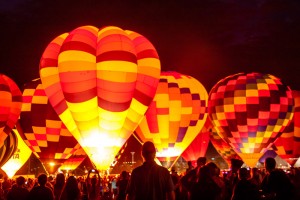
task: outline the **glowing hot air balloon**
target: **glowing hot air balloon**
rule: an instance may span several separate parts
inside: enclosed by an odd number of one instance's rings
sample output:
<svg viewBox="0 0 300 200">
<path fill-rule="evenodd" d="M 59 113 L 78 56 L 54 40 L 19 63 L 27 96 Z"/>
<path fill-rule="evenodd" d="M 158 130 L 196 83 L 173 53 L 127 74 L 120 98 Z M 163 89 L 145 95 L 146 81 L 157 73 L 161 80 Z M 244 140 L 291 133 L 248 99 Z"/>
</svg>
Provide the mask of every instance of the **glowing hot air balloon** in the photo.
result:
<svg viewBox="0 0 300 200">
<path fill-rule="evenodd" d="M 87 157 L 87 153 L 86 155 L 85 151 L 81 148 L 79 149 L 73 154 L 72 155 L 72 156 L 65 161 L 64 162 L 59 168 L 61 170 L 69 171 L 70 170 L 75 170 Z"/>
<path fill-rule="evenodd" d="M 294 116 L 291 124 L 285 128 L 283 132 L 274 143 L 272 147 L 279 156 L 286 161 L 292 166 L 294 165 L 300 156 L 300 91 L 294 91 L 292 92 L 295 104 L 294 108 Z"/>
<path fill-rule="evenodd" d="M 192 77 L 175 72 L 161 72 L 160 81 L 154 99 L 150 105 L 143 119 L 136 130 L 136 135 L 141 142 L 152 141 L 155 145 L 157 149 L 156 157 L 161 161 L 165 162 L 163 165 L 169 168 L 195 138 L 202 128 L 207 117 L 206 109 L 208 96 L 206 91 L 202 84 Z"/>
<path fill-rule="evenodd" d="M 20 90 L 14 81 L 5 75 L 1 74 L 0 75 L 0 149 L 4 141 L 11 132 L 17 121 L 21 111 L 22 99 L 22 94 Z"/>
<path fill-rule="evenodd" d="M 110 26 L 101 29 L 91 26 L 83 26 L 74 30 L 69 33 L 63 34 L 54 39 L 47 47 L 44 52 L 40 62 L 40 76 L 47 95 L 54 109 L 69 130 L 81 145 L 99 170 L 107 170 L 114 159 L 114 157 L 135 129 L 146 111 L 155 94 L 160 74 L 160 63 L 157 52 L 151 43 L 143 36 L 132 31 L 123 30 L 117 27 Z"/>
<path fill-rule="evenodd" d="M 8 177 L 12 178 L 15 174 L 25 163 L 29 158 L 31 156 L 32 152 L 28 146 L 25 143 L 21 137 L 16 129 L 13 129 L 13 133 L 11 134 L 15 134 L 17 138 L 17 141 L 16 150 L 14 153 L 10 158 L 1 168 L 8 176 Z"/>
<path fill-rule="evenodd" d="M 37 79 L 25 84 L 23 94 L 23 102 L 20 117 L 16 127 L 24 141 L 41 161 L 48 172 L 49 173 L 54 173 L 60 165 L 74 153 L 80 146 L 76 140 L 68 130 L 55 112 L 50 104 L 42 86 L 40 79 Z"/>
<path fill-rule="evenodd" d="M 214 125 L 221 130 L 221 138 L 226 140 L 248 166 L 254 167 L 261 156 L 276 139 L 283 130 L 290 122 L 293 116 L 293 102 L 292 93 L 288 86 L 284 85 L 280 80 L 274 76 L 268 74 L 252 73 L 246 74 L 240 73 L 225 78 L 217 83 L 210 92 L 209 96 L 208 111 Z"/>
<path fill-rule="evenodd" d="M 211 131 L 210 129 L 210 140 L 212 144 L 215 148 L 216 150 L 226 162 L 228 165 L 229 166 L 231 165 L 231 161 L 232 159 L 236 159 L 241 160 L 241 159 L 228 143 L 220 137 L 219 130 L 217 132 L 217 128 L 212 125 L 210 119 L 209 121 L 209 118 L 206 120 L 210 122 Z"/>
<path fill-rule="evenodd" d="M 6 139 L 5 139 L 3 144 L 1 148 L 0 149 L 0 167 L 2 167 L 13 155 L 16 152 L 17 148 L 17 144 L 18 142 L 16 133 L 13 131 L 11 131 L 11 132 Z"/>
<path fill-rule="evenodd" d="M 192 163 L 195 167 L 197 159 L 200 157 L 205 157 L 209 143 L 210 139 L 210 127 L 208 127 L 208 124 L 206 119 L 206 122 L 203 127 L 199 134 L 196 137 L 191 143 L 184 151 L 181 155 L 186 161 L 192 161 Z"/>
</svg>

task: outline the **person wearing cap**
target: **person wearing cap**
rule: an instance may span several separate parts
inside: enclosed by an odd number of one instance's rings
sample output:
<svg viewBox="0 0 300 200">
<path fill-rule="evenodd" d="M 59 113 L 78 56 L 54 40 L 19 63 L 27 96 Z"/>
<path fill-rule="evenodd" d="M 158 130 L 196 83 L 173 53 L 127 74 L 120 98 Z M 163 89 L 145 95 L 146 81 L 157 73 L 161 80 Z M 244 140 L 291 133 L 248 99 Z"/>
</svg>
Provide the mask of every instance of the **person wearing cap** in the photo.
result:
<svg viewBox="0 0 300 200">
<path fill-rule="evenodd" d="M 174 185 L 171 178 L 170 172 L 165 168 L 155 163 L 156 150 L 154 144 L 148 141 L 143 144 L 142 149 L 142 156 L 144 159 L 144 163 L 140 166 L 136 168 L 132 171 L 131 177 L 129 181 L 126 193 L 127 193 L 127 200 L 167 200 L 165 199 L 171 200 L 175 200 Z"/>
</svg>

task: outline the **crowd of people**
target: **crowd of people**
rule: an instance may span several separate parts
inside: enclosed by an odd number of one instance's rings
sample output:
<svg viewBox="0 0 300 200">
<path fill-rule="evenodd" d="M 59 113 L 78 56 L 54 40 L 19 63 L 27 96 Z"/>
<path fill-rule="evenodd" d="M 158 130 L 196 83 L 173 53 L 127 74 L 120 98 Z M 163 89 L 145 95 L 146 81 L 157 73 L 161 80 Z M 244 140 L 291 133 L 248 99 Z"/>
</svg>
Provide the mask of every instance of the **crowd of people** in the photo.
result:
<svg viewBox="0 0 300 200">
<path fill-rule="evenodd" d="M 35 179 L 30 178 L 26 179 L 22 176 L 19 176 L 15 179 L 9 179 L 6 176 L 1 183 L 0 192 L 0 200 L 101 200 L 126 200 L 126 190 L 129 178 L 129 172 L 124 171 L 118 176 L 110 176 L 100 177 L 99 173 L 94 175 L 85 177 L 81 176 L 77 177 L 71 175 L 67 177 L 62 173 L 58 173 L 55 178 L 48 176 L 45 174 L 41 174 Z"/>
<path fill-rule="evenodd" d="M 197 161 L 197 165 L 195 168 L 189 167 L 185 175 L 180 176 L 175 173 L 171 174 L 172 179 L 175 179 L 175 199 L 178 200 L 300 200 L 300 168 L 292 168 L 287 171 L 277 168 L 275 159 L 270 157 L 266 159 L 264 164 L 265 166 L 262 170 L 257 168 L 249 168 L 241 167 L 243 163 L 241 160 L 232 159 L 231 170 L 221 172 L 220 168 L 213 162 L 206 162 L 206 157 L 200 157 Z"/>
<path fill-rule="evenodd" d="M 199 158 L 195 167 L 188 161 L 188 167 L 184 173 L 177 173 L 175 167 L 169 170 L 157 164 L 155 160 L 156 151 L 153 142 L 145 142 L 142 148 L 142 155 L 144 159 L 144 164 L 134 169 L 131 174 L 125 171 L 117 176 L 111 176 L 101 177 L 97 171 L 92 171 L 85 177 L 66 176 L 62 173 L 57 174 L 54 178 L 45 174 L 40 174 L 36 180 L 28 178 L 27 180 L 22 176 L 12 180 L 5 177 L 1 183 L 0 200 L 108 200 L 195 200 L 300 200 L 300 168 L 292 168 L 288 173 L 281 169 L 276 168 L 276 163 L 275 159 L 270 157 L 265 159 L 265 168 L 261 170 L 257 168 L 246 168 L 242 167 L 243 162 L 239 160 L 233 159 L 229 171 L 221 171 L 219 167 L 213 162 L 208 162 L 204 156 Z"/>
</svg>

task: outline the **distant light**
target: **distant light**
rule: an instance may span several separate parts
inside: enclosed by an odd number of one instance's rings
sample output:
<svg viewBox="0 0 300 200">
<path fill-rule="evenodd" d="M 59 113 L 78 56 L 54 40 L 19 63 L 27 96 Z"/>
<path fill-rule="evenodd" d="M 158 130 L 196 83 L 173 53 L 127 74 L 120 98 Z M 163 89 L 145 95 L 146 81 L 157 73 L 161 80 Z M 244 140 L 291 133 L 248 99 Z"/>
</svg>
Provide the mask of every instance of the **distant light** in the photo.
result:
<svg viewBox="0 0 300 200">
<path fill-rule="evenodd" d="M 215 158 L 214 157 L 210 159 L 212 159 L 214 162 Z"/>
<path fill-rule="evenodd" d="M 49 164 L 50 166 L 54 166 L 56 164 L 54 162 L 50 162 Z"/>
</svg>

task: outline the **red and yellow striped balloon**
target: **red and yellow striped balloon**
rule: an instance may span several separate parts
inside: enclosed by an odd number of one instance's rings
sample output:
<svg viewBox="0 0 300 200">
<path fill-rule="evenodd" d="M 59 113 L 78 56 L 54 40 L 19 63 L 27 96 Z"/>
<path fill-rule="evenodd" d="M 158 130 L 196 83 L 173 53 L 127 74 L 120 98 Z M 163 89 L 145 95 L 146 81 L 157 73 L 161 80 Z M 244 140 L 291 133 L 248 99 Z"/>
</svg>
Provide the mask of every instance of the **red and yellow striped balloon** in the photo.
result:
<svg viewBox="0 0 300 200">
<path fill-rule="evenodd" d="M 154 96 L 158 82 L 160 73 L 160 63 L 158 55 L 154 47 L 144 36 L 132 31 L 123 30 L 117 27 L 111 26 L 100 29 L 92 26 L 82 26 L 68 33 L 63 34 L 54 39 L 47 47 L 42 56 L 40 63 L 40 76 L 47 95 L 53 107 L 68 129 L 81 145 L 99 170 L 104 170 L 108 168 L 114 159 L 114 157 L 135 129 L 146 111 Z"/>
<path fill-rule="evenodd" d="M 277 138 L 284 129 L 290 123 L 293 116 L 293 110 L 294 102 L 290 88 L 282 83 L 281 80 L 274 76 L 268 74 L 252 73 L 247 74 L 239 73 L 225 78 L 218 82 L 211 90 L 209 96 L 208 111 L 213 123 L 220 131 L 222 138 L 226 140 L 248 166 L 254 167 L 261 156 Z"/>
<path fill-rule="evenodd" d="M 15 82 L 10 78 L 4 74 L 0 74 L 0 149 L 3 145 L 4 141 L 11 132 L 15 125 L 19 117 L 21 111 L 22 101 L 22 94 L 19 88 Z"/>
<path fill-rule="evenodd" d="M 273 148 L 278 155 L 285 160 L 292 166 L 294 165 L 300 156 L 300 91 L 293 91 L 293 96 L 295 104 L 294 109 L 294 116 L 292 121 L 289 126 L 286 127 L 281 135 L 274 143 Z"/>
<path fill-rule="evenodd" d="M 49 173 L 54 173 L 58 167 L 76 151 L 80 146 L 76 140 L 67 129 L 50 104 L 41 83 L 41 79 L 36 79 L 24 85 L 22 110 L 21 111 L 20 118 L 17 124 L 17 129 L 27 145 L 42 162 Z M 54 164 L 56 166 L 50 166 Z"/>
<path fill-rule="evenodd" d="M 141 142 L 152 141 L 155 145 L 157 149 L 156 157 L 162 162 L 169 161 L 171 162 L 177 159 L 188 146 L 196 137 L 202 128 L 207 117 L 206 109 L 208 97 L 207 92 L 203 85 L 193 77 L 174 72 L 161 72 L 160 81 L 154 99 L 150 105 L 143 119 L 136 130 L 136 135 Z M 170 167 L 168 163 L 165 167 Z"/>
</svg>

